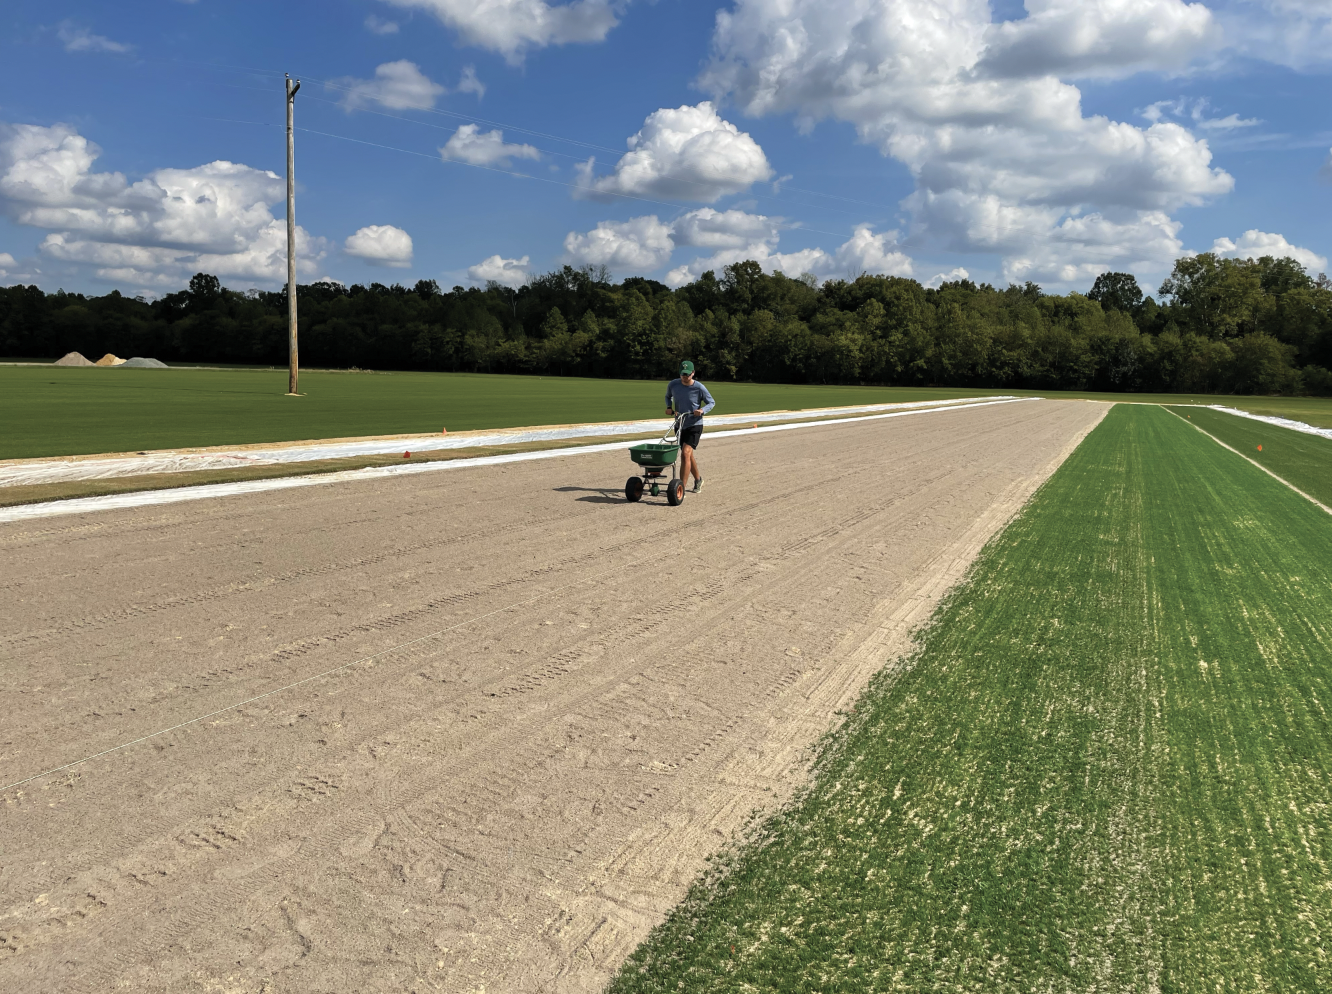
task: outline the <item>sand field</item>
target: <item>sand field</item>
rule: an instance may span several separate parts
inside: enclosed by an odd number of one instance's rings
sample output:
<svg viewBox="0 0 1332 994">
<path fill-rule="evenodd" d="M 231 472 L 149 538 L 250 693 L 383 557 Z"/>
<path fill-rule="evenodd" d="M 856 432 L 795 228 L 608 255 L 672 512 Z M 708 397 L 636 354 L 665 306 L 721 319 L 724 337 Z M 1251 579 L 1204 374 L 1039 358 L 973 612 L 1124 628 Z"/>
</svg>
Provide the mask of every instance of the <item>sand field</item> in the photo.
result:
<svg viewBox="0 0 1332 994">
<path fill-rule="evenodd" d="M 0 525 L 0 673 L 0 786 L 114 748 L 103 757 L 4 791 L 0 815 L 0 990 L 20 992 L 596 991 L 754 810 L 771 810 L 799 786 L 810 748 L 877 670 L 896 656 L 983 545 L 1106 412 L 1100 403 L 1037 401 L 703 442 L 707 490 L 670 509 L 663 497 L 628 506 L 620 490 L 633 464 L 616 452 Z"/>
</svg>

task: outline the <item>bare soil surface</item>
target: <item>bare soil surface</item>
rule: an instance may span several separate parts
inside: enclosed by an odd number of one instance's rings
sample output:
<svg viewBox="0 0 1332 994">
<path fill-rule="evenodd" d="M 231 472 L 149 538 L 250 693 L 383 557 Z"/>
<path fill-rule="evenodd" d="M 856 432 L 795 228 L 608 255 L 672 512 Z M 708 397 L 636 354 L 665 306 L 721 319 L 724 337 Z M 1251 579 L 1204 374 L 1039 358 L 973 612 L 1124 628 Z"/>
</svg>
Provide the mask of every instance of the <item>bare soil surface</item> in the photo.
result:
<svg viewBox="0 0 1332 994">
<path fill-rule="evenodd" d="M 1033 402 L 703 442 L 707 490 L 672 509 L 660 498 L 627 505 L 620 489 L 633 464 L 623 454 L 600 454 L 0 526 L 0 786 L 206 715 L 211 717 L 4 792 L 0 815 L 0 990 L 18 992 L 597 991 L 751 812 L 780 804 L 801 783 L 809 750 L 877 670 L 891 661 L 984 544 L 1105 413 L 1099 403 Z"/>
</svg>

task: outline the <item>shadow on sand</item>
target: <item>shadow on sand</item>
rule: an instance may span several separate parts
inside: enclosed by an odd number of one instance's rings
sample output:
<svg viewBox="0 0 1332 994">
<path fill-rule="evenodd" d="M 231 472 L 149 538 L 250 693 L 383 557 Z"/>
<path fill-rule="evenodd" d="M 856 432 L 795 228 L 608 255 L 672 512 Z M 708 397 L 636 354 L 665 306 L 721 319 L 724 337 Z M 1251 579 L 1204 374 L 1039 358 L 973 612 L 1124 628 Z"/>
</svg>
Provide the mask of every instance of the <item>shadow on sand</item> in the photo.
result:
<svg viewBox="0 0 1332 994">
<path fill-rule="evenodd" d="M 588 488 L 572 486 L 553 488 L 555 492 L 570 493 L 583 493 L 588 495 L 577 498 L 578 501 L 605 504 L 628 503 L 622 491 L 605 488 Z"/>
</svg>

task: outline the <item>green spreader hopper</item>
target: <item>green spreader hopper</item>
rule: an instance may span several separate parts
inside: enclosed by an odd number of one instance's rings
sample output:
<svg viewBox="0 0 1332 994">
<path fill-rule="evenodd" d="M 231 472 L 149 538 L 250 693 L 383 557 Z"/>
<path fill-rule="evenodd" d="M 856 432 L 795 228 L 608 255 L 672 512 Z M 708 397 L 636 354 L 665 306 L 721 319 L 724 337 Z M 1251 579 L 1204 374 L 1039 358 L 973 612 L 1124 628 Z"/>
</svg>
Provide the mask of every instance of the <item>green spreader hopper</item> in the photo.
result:
<svg viewBox="0 0 1332 994">
<path fill-rule="evenodd" d="M 667 501 L 673 507 L 683 502 L 685 490 L 684 481 L 676 477 L 675 466 L 680 450 L 679 436 L 681 417 L 677 416 L 669 433 L 660 441 L 635 444 L 628 449 L 631 459 L 642 468 L 642 475 L 630 477 L 625 486 L 626 499 L 630 502 L 639 502 L 646 490 L 653 496 L 659 496 L 667 468 L 673 472 L 669 482 L 665 482 Z"/>
<path fill-rule="evenodd" d="M 679 443 L 652 442 L 633 445 L 629 450 L 632 460 L 640 466 L 657 468 L 668 466 L 672 466 L 678 457 L 679 449 Z"/>
</svg>

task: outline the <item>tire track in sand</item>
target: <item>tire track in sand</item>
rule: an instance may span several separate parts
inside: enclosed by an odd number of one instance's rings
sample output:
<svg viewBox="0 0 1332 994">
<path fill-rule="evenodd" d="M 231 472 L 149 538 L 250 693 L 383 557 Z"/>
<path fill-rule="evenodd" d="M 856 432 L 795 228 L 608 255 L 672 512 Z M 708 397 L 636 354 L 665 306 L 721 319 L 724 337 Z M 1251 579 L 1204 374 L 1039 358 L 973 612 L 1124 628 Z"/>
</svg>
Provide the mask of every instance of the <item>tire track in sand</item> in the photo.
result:
<svg viewBox="0 0 1332 994">
<path fill-rule="evenodd" d="M 821 429 L 813 447 L 731 442 L 724 452 L 736 490 L 716 485 L 664 519 L 707 551 L 679 557 L 681 571 L 713 563 L 717 575 L 667 598 L 606 583 L 592 592 L 556 589 L 552 602 L 568 619 L 541 629 L 553 611 L 520 612 L 484 633 L 497 647 L 548 646 L 540 661 L 508 671 L 470 639 L 456 639 L 344 680 L 312 700 L 271 708 L 228 725 L 177 736 L 165 748 L 100 764 L 71 787 L 50 787 L 1 810 L 7 834 L 29 825 L 21 841 L 77 839 L 89 803 L 115 826 L 131 809 L 140 842 L 98 861 L 87 847 L 71 846 L 47 899 L 66 921 L 41 942 L 11 873 L 0 892 L 20 949 L 0 962 L 0 984 L 18 989 L 94 989 L 129 982 L 143 990 L 197 990 L 228 979 L 238 989 L 257 989 L 267 976 L 281 988 L 420 986 L 427 989 L 591 990 L 702 866 L 701 857 L 760 800 L 798 781 L 799 751 L 828 726 L 838 696 L 852 695 L 907 619 L 927 608 L 943 578 L 1044 478 L 1061 449 L 1095 419 L 1086 405 L 1032 404 L 1020 416 L 956 417 L 932 433 Z M 736 516 L 777 458 L 813 482 L 800 494 Z M 864 479 L 866 448 L 890 449 L 903 479 L 881 466 Z M 550 679 L 536 679 L 551 660 L 585 648 L 584 663 Z M 616 524 L 655 544 L 664 528 L 621 516 Z M 176 781 L 206 772 L 197 801 L 175 799 Z M 107 906 L 77 919 L 78 893 L 93 893 Z M 558 559 L 560 542 L 526 538 L 539 558 Z M 453 668 L 439 684 L 416 674 L 443 661 Z M 23 876 L 42 876 L 32 862 L 6 862 Z M 136 784 L 134 796 L 117 801 L 114 790 Z"/>
</svg>

